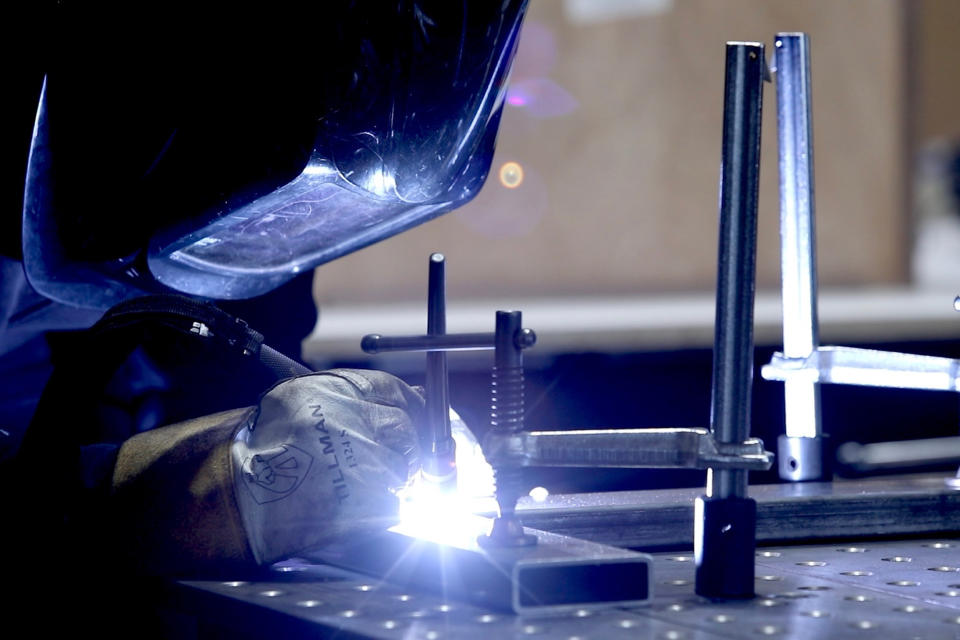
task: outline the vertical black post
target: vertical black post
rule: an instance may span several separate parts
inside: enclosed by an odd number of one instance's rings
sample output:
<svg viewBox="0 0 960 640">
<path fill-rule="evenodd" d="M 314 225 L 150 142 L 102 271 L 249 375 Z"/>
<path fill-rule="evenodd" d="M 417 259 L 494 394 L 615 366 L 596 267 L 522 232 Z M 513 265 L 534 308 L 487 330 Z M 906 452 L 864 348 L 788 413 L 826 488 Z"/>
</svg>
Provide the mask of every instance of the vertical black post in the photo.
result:
<svg viewBox="0 0 960 640">
<path fill-rule="evenodd" d="M 756 238 L 763 80 L 767 74 L 763 43 L 727 43 L 720 192 L 718 268 L 711 416 L 711 429 L 718 443 L 740 443 L 748 439 L 750 423 L 750 398 L 753 368 L 753 313 L 755 282 Z M 723 470 L 709 469 L 707 495 L 697 500 L 695 518 L 696 592 L 700 595 L 715 598 L 748 598 L 754 595 L 754 563 L 756 503 L 747 497 L 747 472 L 743 470 Z"/>
<path fill-rule="evenodd" d="M 533 332 L 522 329 L 522 313 L 518 311 L 497 311 L 494 337 L 495 350 L 491 384 L 491 431 L 501 434 L 517 434 L 524 430 L 524 394 L 523 349 L 532 345 Z M 506 547 L 527 546 L 536 544 L 537 538 L 530 534 L 525 534 L 515 512 L 516 503 L 524 490 L 522 467 L 494 465 L 496 495 L 499 511 L 489 535 L 481 535 L 478 539 L 480 545 Z"/>
<path fill-rule="evenodd" d="M 449 420 L 449 390 L 446 351 L 432 351 L 427 353 L 426 376 L 426 399 L 427 441 L 421 443 L 424 453 L 423 472 L 427 478 L 446 488 L 456 488 L 455 446 Z M 443 336 L 446 332 L 445 287 L 445 258 L 440 252 L 430 255 L 429 264 L 427 332 L 428 336 Z"/>
</svg>

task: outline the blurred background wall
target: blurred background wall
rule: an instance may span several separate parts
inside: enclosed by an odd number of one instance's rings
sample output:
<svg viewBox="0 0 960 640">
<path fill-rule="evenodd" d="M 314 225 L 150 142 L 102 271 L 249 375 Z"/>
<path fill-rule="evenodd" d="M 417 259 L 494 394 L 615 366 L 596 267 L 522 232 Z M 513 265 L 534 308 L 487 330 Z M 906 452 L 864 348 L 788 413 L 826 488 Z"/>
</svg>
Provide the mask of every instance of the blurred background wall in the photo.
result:
<svg viewBox="0 0 960 640">
<path fill-rule="evenodd" d="M 960 138 L 960 44 L 957 40 L 960 29 L 960 4 L 952 0 L 920 0 L 906 4 L 912 14 L 912 33 L 911 40 L 916 52 L 910 70 L 912 76 L 916 107 L 911 132 L 921 144 L 943 137 Z"/>
<path fill-rule="evenodd" d="M 767 43 L 769 57 L 775 31 L 806 31 L 811 35 L 821 280 L 826 284 L 852 285 L 905 282 L 909 274 L 908 192 L 912 86 L 910 69 L 922 60 L 938 60 L 933 45 L 913 51 L 910 25 L 920 22 L 952 46 L 944 21 L 909 3 L 892 0 L 831 1 L 827 0 L 532 0 L 513 73 L 491 177 L 476 201 L 431 223 L 318 269 L 317 294 L 320 304 L 347 301 L 395 301 L 423 295 L 423 262 L 429 251 L 442 250 L 461 274 L 449 283 L 451 296 L 622 294 L 712 290 L 715 281 L 717 184 L 720 158 L 724 45 L 727 40 L 757 40 Z M 759 267 L 760 286 L 772 287 L 778 284 L 775 88 L 769 83 L 765 93 Z M 938 101 L 919 94 L 923 122 L 948 119 Z M 521 184 L 505 186 L 499 173 L 514 162 L 524 171 Z M 936 65 L 916 82 L 926 87 L 940 86 L 947 72 Z M 917 2 L 941 13 L 956 13 L 954 2 Z M 945 125 L 924 124 L 924 136 Z"/>
</svg>

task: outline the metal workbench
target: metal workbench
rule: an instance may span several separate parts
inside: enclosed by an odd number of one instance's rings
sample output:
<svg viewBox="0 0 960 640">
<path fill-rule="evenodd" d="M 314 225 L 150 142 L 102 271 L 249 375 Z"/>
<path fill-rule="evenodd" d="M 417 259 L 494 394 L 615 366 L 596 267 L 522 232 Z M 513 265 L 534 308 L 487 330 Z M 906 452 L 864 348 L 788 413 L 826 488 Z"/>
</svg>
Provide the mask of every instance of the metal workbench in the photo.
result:
<svg viewBox="0 0 960 640">
<path fill-rule="evenodd" d="M 301 560 L 280 563 L 260 579 L 237 581 L 185 581 L 174 584 L 171 602 L 180 615 L 192 618 L 199 636 L 254 637 L 270 630 L 271 636 L 410 639 L 475 638 L 645 638 L 688 639 L 761 637 L 798 638 L 960 638 L 960 493 L 945 486 L 942 475 L 897 477 L 828 483 L 750 487 L 758 503 L 758 550 L 756 556 L 756 598 L 743 601 L 712 602 L 694 595 L 694 560 L 689 550 L 692 490 L 556 496 L 543 503 L 521 505 L 525 524 L 604 542 L 653 550 L 676 546 L 679 550 L 654 551 L 653 598 L 647 606 L 628 609 L 581 610 L 557 616 L 521 617 L 444 598 L 442 594 L 402 588 L 388 582 Z"/>
</svg>

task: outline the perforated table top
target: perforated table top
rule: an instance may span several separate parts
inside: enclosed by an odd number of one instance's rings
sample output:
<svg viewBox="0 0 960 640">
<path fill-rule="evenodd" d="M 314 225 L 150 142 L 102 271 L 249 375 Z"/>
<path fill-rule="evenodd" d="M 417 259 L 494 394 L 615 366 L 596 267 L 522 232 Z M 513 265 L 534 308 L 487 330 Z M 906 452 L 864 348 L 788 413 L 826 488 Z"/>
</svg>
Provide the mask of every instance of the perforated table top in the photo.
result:
<svg viewBox="0 0 960 640">
<path fill-rule="evenodd" d="M 394 585 L 315 565 L 293 563 L 276 568 L 276 580 L 249 582 L 187 581 L 180 586 L 204 600 L 208 624 L 245 628 L 278 626 L 295 635 L 440 640 L 444 638 L 562 638 L 566 640 L 597 638 L 661 638 L 670 640 L 767 637 L 786 638 L 960 638 L 960 539 L 941 538 L 920 540 L 761 547 L 756 554 L 756 598 L 744 601 L 712 602 L 694 595 L 694 563 L 691 554 L 655 553 L 654 597 L 650 605 L 632 609 L 584 610 L 553 617 L 521 617 L 444 599 L 438 595 L 406 591 Z"/>
</svg>

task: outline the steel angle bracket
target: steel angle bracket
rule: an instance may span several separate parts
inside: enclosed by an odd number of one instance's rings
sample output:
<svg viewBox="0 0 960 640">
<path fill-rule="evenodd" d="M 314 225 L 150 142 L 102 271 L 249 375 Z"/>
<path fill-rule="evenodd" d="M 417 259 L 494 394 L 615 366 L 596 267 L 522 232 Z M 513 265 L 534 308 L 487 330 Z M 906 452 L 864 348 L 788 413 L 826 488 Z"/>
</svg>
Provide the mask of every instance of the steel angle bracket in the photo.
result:
<svg viewBox="0 0 960 640">
<path fill-rule="evenodd" d="M 647 555 L 557 534 L 527 528 L 524 532 L 538 536 L 538 543 L 534 546 L 510 548 L 485 548 L 478 545 L 477 536 L 490 530 L 492 519 L 476 516 L 456 518 L 455 531 L 447 527 L 416 527 L 400 524 L 379 535 L 359 541 L 344 543 L 304 555 L 307 560 L 319 561 L 381 578 L 398 586 L 425 589 L 459 600 L 525 615 L 543 615 L 613 607 L 628 607 L 647 603 L 652 597 L 652 558 Z"/>
</svg>

